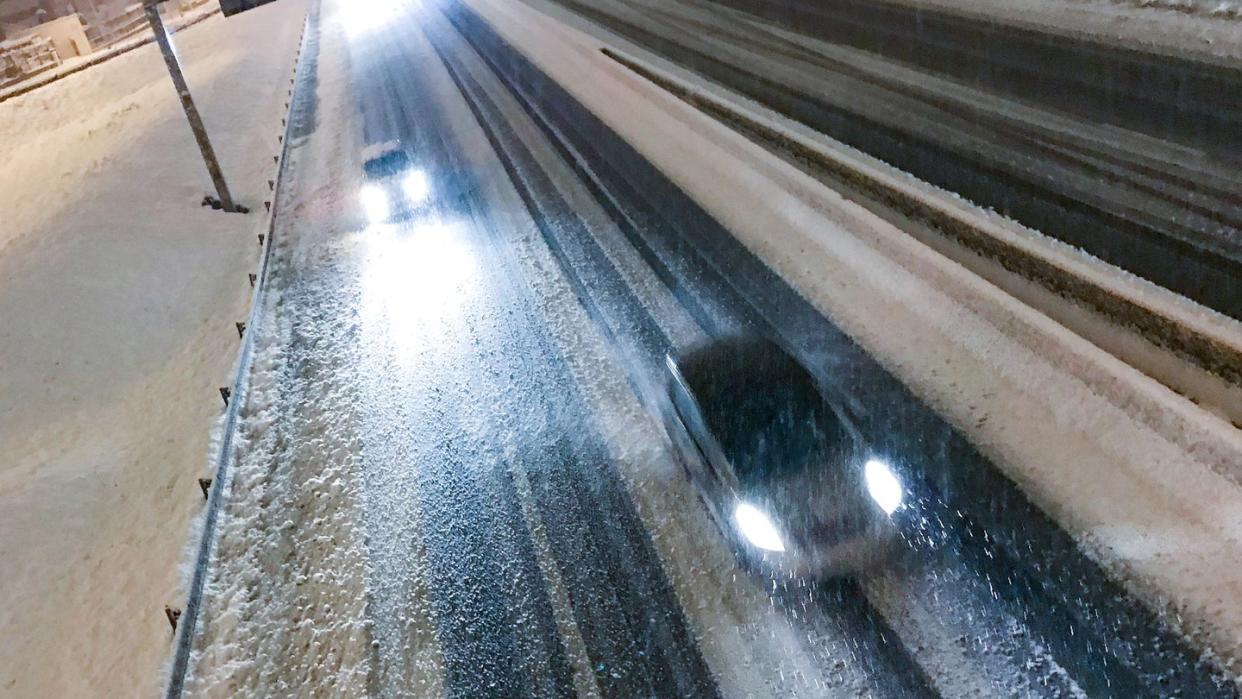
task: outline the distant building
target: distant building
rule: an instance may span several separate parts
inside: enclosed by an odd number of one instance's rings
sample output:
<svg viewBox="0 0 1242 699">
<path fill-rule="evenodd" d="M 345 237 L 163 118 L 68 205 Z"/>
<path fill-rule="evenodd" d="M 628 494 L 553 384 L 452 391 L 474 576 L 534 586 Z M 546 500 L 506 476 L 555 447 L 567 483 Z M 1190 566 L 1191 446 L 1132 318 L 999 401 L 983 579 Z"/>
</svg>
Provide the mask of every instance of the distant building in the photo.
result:
<svg viewBox="0 0 1242 699">
<path fill-rule="evenodd" d="M 0 41 L 0 88 L 7 86 L 60 65 L 60 60 L 52 43 L 45 38 L 37 35 Z"/>
<path fill-rule="evenodd" d="M 0 39 L 12 38 L 15 33 L 55 19 L 73 14 L 79 14 L 88 26 L 99 19 L 122 13 L 128 5 L 140 4 L 140 0 L 0 0 Z"/>
<path fill-rule="evenodd" d="M 87 55 L 92 51 L 91 43 L 87 36 L 85 28 L 77 14 L 68 14 L 29 28 L 9 30 L 7 39 L 0 41 L 0 86 L 8 85 L 57 66 L 67 59 Z"/>
<path fill-rule="evenodd" d="M 52 43 L 61 61 L 74 57 L 88 55 L 92 50 L 91 44 L 87 37 L 85 27 L 77 13 L 61 16 L 31 28 L 23 32 L 23 36 L 29 34 L 42 36 Z"/>
<path fill-rule="evenodd" d="M 0 88 L 59 66 L 64 60 L 87 55 L 96 50 L 117 44 L 149 30 L 140 0 L 0 0 Z M 194 8 L 210 4 L 215 0 L 168 0 L 163 6 L 164 15 L 175 17 Z"/>
</svg>

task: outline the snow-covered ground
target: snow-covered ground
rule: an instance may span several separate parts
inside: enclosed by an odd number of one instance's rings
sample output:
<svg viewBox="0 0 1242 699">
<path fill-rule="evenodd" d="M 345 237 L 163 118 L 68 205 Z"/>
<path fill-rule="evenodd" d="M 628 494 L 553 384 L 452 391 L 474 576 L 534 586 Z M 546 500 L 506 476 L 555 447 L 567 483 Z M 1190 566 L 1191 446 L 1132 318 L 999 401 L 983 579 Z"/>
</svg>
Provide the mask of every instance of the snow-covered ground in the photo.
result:
<svg viewBox="0 0 1242 699">
<path fill-rule="evenodd" d="M 227 385 L 238 342 L 233 322 L 245 316 L 261 214 L 233 217 L 198 206 L 210 185 L 158 52 L 151 44 L 0 105 L 0 383 L 0 561 L 0 639 L 0 696 L 145 696 L 154 692 L 171 639 L 162 607 L 180 605 L 179 570 L 189 520 L 203 506 L 196 479 L 205 474 L 211 425 L 221 406 L 216 386 Z M 261 213 L 307 2 L 285 0 L 230 19 L 214 16 L 173 38 L 236 197 Z"/>
</svg>

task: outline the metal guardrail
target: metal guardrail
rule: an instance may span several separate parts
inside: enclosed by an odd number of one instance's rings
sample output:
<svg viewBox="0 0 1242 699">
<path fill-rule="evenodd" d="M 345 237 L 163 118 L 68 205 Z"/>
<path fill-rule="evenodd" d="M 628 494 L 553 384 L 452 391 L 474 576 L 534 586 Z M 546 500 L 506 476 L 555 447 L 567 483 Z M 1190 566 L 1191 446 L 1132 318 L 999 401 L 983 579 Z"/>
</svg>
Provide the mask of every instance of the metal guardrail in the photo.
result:
<svg viewBox="0 0 1242 699">
<path fill-rule="evenodd" d="M 319 0 L 313 0 L 304 25 L 295 73 L 293 93 L 290 100 L 273 189 L 271 205 L 267 215 L 260 266 L 245 327 L 250 329 L 244 335 L 227 409 L 222 435 L 200 535 L 199 546 L 184 610 L 180 617 L 176 632 L 174 656 L 165 695 L 169 699 L 177 699 L 183 695 L 195 633 L 221 506 L 225 501 L 236 453 L 234 438 L 240 426 L 239 412 L 247 397 L 255 344 L 267 291 L 267 281 L 283 178 L 292 135 L 297 122 L 292 113 L 298 108 L 305 89 L 306 77 L 303 68 L 318 49 L 317 38 L 320 5 Z"/>
</svg>

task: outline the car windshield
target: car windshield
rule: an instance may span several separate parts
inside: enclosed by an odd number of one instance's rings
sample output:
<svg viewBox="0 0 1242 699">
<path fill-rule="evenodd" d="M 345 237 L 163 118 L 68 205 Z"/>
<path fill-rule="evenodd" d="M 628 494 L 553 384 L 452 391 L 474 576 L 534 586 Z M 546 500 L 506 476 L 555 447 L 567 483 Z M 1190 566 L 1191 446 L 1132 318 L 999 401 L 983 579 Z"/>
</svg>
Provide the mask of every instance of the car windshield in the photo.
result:
<svg viewBox="0 0 1242 699">
<path fill-rule="evenodd" d="M 708 357 L 702 356 L 686 363 L 686 378 L 698 401 L 708 428 L 716 438 L 743 487 L 762 484 L 799 470 L 826 451 L 845 445 L 850 436 L 826 404 L 810 376 L 794 361 L 775 348 L 754 347 L 741 350 L 730 348 Z"/>
<path fill-rule="evenodd" d="M 410 157 L 404 150 L 392 150 L 366 161 L 363 167 L 365 174 L 372 179 L 391 176 L 410 168 Z"/>
</svg>

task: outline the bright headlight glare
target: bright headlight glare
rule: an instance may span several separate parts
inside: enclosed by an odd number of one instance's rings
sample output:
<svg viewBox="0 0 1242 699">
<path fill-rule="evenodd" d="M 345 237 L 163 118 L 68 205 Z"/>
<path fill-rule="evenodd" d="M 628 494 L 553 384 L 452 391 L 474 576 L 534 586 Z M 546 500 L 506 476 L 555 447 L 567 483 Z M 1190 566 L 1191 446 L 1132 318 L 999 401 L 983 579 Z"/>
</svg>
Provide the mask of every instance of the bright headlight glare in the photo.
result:
<svg viewBox="0 0 1242 699">
<path fill-rule="evenodd" d="M 737 505 L 734 512 L 734 520 L 739 530 L 750 543 L 761 549 L 777 552 L 783 552 L 785 547 L 781 537 L 775 526 L 767 515 L 752 505 L 743 502 Z"/>
<path fill-rule="evenodd" d="M 380 29 L 395 19 L 397 9 L 402 3 L 398 0 L 353 0 L 347 5 L 343 6 L 340 16 L 346 34 L 351 38 L 361 38 Z"/>
<path fill-rule="evenodd" d="M 363 207 L 371 223 L 379 223 L 384 221 L 389 217 L 390 209 L 387 194 L 377 185 L 365 185 L 359 192 Z"/>
<path fill-rule="evenodd" d="M 405 177 L 402 183 L 403 191 L 407 199 L 411 205 L 418 205 L 424 202 L 427 198 L 429 194 L 429 185 L 428 180 L 424 171 L 416 169 L 409 172 Z"/>
<path fill-rule="evenodd" d="M 872 459 L 866 462 L 864 469 L 865 480 L 869 493 L 873 499 L 886 514 L 891 514 L 902 504 L 904 495 L 901 483 L 888 464 L 876 459 Z"/>
</svg>

